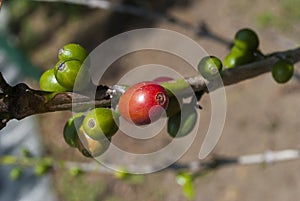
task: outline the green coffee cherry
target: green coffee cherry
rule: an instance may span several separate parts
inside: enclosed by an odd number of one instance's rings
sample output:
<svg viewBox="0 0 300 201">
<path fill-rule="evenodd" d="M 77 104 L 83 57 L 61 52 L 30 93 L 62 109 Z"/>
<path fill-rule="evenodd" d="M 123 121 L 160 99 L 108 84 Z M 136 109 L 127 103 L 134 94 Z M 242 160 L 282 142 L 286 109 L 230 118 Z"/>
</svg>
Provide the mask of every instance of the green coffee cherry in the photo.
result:
<svg viewBox="0 0 300 201">
<path fill-rule="evenodd" d="M 117 114 L 110 109 L 108 108 L 95 108 L 87 113 L 86 117 L 84 119 L 83 124 L 83 128 L 86 134 L 91 138 L 95 140 L 102 139 L 103 137 L 107 137 L 109 138 L 113 136 L 118 130 L 118 123 L 119 125 Z"/>
<path fill-rule="evenodd" d="M 197 113 L 196 109 L 193 106 L 185 104 L 182 106 L 182 110 L 173 116 L 172 116 L 168 119 L 167 126 L 167 130 L 170 136 L 173 137 L 182 137 L 188 135 L 193 129 L 197 121 Z"/>
<path fill-rule="evenodd" d="M 86 58 L 88 55 L 87 51 L 81 46 L 79 44 L 75 44 L 71 43 L 64 46 L 64 47 L 59 50 L 58 56 L 59 60 L 63 61 L 74 60 L 79 60 L 77 61 L 83 62 Z"/>
<path fill-rule="evenodd" d="M 84 156 L 89 157 L 97 157 L 104 153 L 109 147 L 111 140 L 111 138 L 109 138 L 103 137 L 97 140 L 92 139 L 84 130 L 82 125 L 79 130 L 78 135 L 80 140 L 79 143 L 78 148 Z"/>
<path fill-rule="evenodd" d="M 44 91 L 53 92 L 63 92 L 67 90 L 59 84 L 56 78 L 54 73 L 54 69 L 52 68 L 44 72 L 40 78 L 40 89 Z"/>
<path fill-rule="evenodd" d="M 76 126 L 81 125 L 84 118 L 83 114 L 81 113 L 77 113 L 71 117 L 66 123 L 64 127 L 63 134 L 64 139 L 66 143 L 70 146 L 75 148 L 78 147 L 78 142 L 79 140 L 77 132 Z"/>
<path fill-rule="evenodd" d="M 259 44 L 259 40 L 257 34 L 252 30 L 248 28 L 244 28 L 244 29 L 239 30 L 236 34 L 234 38 L 234 46 L 235 46 L 242 50 L 249 51 L 254 51 L 258 48 Z"/>
<path fill-rule="evenodd" d="M 217 57 L 213 56 L 207 56 L 203 58 L 202 58 L 198 65 L 198 70 L 203 77 L 207 79 L 211 79 L 215 77 L 222 71 L 222 63 Z"/>
<path fill-rule="evenodd" d="M 90 158 L 92 158 L 93 157 L 89 151 L 85 148 L 80 139 L 79 138 L 78 145 L 77 149 L 81 152 L 83 156 Z"/>
<path fill-rule="evenodd" d="M 59 84 L 68 90 L 73 90 L 75 82 L 76 81 L 80 83 L 78 84 L 82 84 L 79 89 L 84 89 L 89 83 L 85 80 L 89 79 L 89 78 L 86 72 L 82 72 L 85 70 L 81 70 L 81 62 L 77 60 L 70 60 L 64 62 L 60 61 L 57 63 L 54 69 L 55 76 Z"/>
<path fill-rule="evenodd" d="M 181 98 L 179 96 L 178 99 L 177 98 L 176 96 L 173 96 L 169 98 L 169 102 L 166 110 L 167 117 L 170 117 L 178 113 L 179 111 L 180 113 L 181 106 L 181 102 L 183 101 L 179 100 L 177 100 Z"/>
<path fill-rule="evenodd" d="M 239 51 L 239 49 L 235 48 L 236 49 L 232 49 L 232 50 L 225 58 L 223 63 L 226 68 L 232 68 L 236 66 L 242 65 L 253 62 L 256 59 L 253 53 L 251 52 L 247 52 Z"/>
<path fill-rule="evenodd" d="M 285 83 L 290 80 L 293 75 L 294 71 L 294 67 L 292 63 L 287 60 L 280 60 L 276 62 L 272 68 L 272 75 L 274 79 L 277 83 Z"/>
</svg>

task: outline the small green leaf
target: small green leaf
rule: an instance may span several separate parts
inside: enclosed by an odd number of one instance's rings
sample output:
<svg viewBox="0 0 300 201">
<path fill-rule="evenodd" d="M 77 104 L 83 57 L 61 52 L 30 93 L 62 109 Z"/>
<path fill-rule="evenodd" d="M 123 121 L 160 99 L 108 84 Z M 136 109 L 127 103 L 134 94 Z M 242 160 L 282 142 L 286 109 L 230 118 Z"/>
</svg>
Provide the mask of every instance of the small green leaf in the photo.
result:
<svg viewBox="0 0 300 201">
<path fill-rule="evenodd" d="M 122 168 L 120 169 L 116 171 L 115 170 L 114 176 L 118 179 L 128 182 L 128 183 L 136 185 L 141 184 L 144 182 L 144 178 L 143 175 L 138 175 L 132 174 L 127 172 L 125 168 Z"/>
<path fill-rule="evenodd" d="M 17 160 L 18 159 L 14 156 L 5 156 L 0 158 L 0 163 L 4 165 L 9 165 L 16 164 Z"/>
<path fill-rule="evenodd" d="M 27 157 L 32 157 L 32 153 L 30 152 L 28 148 L 24 147 L 21 149 L 21 152 L 22 156 Z"/>
<path fill-rule="evenodd" d="M 192 180 L 189 180 L 188 182 L 183 185 L 183 192 L 186 198 L 190 200 L 194 199 L 195 196 L 194 187 Z"/>
<path fill-rule="evenodd" d="M 44 158 L 43 160 L 34 166 L 34 171 L 37 176 L 41 176 L 49 172 L 52 167 L 52 160 L 49 158 Z"/>
<path fill-rule="evenodd" d="M 179 185 L 183 186 L 188 182 L 190 181 L 188 180 L 192 180 L 192 175 L 189 173 L 185 172 L 181 172 L 177 174 L 176 177 L 176 181 Z"/>
<path fill-rule="evenodd" d="M 114 176 L 118 179 L 125 180 L 129 175 L 129 173 L 124 169 L 126 168 L 122 168 L 120 169 L 115 171 Z"/>
<path fill-rule="evenodd" d="M 183 193 L 187 199 L 192 200 L 194 197 L 194 192 L 193 177 L 191 173 L 185 172 L 181 172 L 176 175 L 176 181 L 178 184 L 182 186 Z"/>
<path fill-rule="evenodd" d="M 166 90 L 169 97 L 171 97 L 175 95 L 183 93 L 184 90 L 188 90 L 190 89 L 190 85 L 188 83 L 185 79 L 179 79 L 170 81 L 166 82 L 163 82 L 159 84 L 164 87 Z"/>
<path fill-rule="evenodd" d="M 75 177 L 78 176 L 84 172 L 78 167 L 71 167 L 69 171 L 70 175 L 75 176 Z"/>
<path fill-rule="evenodd" d="M 22 174 L 22 169 L 20 167 L 16 167 L 12 169 L 11 170 L 9 174 L 9 178 L 10 176 L 11 180 L 14 180 L 12 181 L 19 179 Z"/>
</svg>

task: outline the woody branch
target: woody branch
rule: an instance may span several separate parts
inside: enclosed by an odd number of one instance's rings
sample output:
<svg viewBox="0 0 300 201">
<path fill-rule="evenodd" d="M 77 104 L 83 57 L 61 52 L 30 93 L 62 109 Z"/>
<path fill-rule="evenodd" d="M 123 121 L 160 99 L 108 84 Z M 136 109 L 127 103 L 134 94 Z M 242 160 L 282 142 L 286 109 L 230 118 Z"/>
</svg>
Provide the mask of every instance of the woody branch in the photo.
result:
<svg viewBox="0 0 300 201">
<path fill-rule="evenodd" d="M 111 86 L 98 85 L 96 91 L 92 96 L 87 93 L 63 92 L 64 93 L 50 92 L 46 92 L 32 89 L 24 83 L 17 84 L 16 86 L 10 86 L 5 80 L 1 72 L 0 75 L 0 89 L 3 91 L 0 94 L 0 128 L 5 127 L 7 122 L 12 119 L 17 119 L 19 120 L 29 116 L 37 114 L 57 111 L 70 110 L 81 111 L 93 107 L 111 107 L 111 98 L 112 92 L 115 88 Z M 300 48 L 293 49 L 274 53 L 267 55 L 261 60 L 222 71 L 221 76 L 223 82 L 215 82 L 214 80 L 210 81 L 206 80 L 200 75 L 184 79 L 192 88 L 196 92 L 208 92 L 208 86 L 213 90 L 221 87 L 238 83 L 244 80 L 253 78 L 260 75 L 271 71 L 273 64 L 280 59 L 287 59 L 293 63 L 300 61 Z"/>
</svg>

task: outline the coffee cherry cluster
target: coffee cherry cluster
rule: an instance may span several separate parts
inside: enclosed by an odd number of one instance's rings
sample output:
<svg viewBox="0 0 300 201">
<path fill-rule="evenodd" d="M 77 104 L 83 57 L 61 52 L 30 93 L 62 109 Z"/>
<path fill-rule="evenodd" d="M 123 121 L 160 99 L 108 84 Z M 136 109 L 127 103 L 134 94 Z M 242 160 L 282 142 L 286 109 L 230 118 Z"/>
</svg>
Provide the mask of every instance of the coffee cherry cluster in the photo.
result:
<svg viewBox="0 0 300 201">
<path fill-rule="evenodd" d="M 255 61 L 257 58 L 256 54 L 258 53 L 259 40 L 257 34 L 252 30 L 248 28 L 243 28 L 238 31 L 235 35 L 234 39 L 234 43 L 230 51 L 227 55 L 222 63 L 220 59 L 214 56 L 207 56 L 202 58 L 198 65 L 198 70 L 203 77 L 208 80 L 211 80 L 217 77 L 218 74 L 222 72 L 223 65 L 226 68 L 232 68 L 241 65 L 249 63 Z"/>
<path fill-rule="evenodd" d="M 207 56 L 202 58 L 198 65 L 198 70 L 203 77 L 208 80 L 211 80 L 217 77 L 218 74 L 222 72 L 222 67 L 231 68 L 241 65 L 249 63 L 259 59 L 258 56 L 260 53 L 262 57 L 263 55 L 258 51 L 259 43 L 259 39 L 256 33 L 252 30 L 248 28 L 243 28 L 238 31 L 235 35 L 233 45 L 230 52 L 227 55 L 222 63 L 217 57 L 213 56 Z M 279 59 L 272 68 L 272 75 L 275 81 L 280 84 L 285 83 L 290 80 L 293 75 L 294 70 L 293 63 L 285 59 Z"/>
<path fill-rule="evenodd" d="M 55 92 L 73 91 L 74 86 L 76 79 L 80 81 L 80 89 L 83 89 L 90 83 L 83 80 L 88 77 L 86 69 L 81 68 L 82 64 L 88 55 L 86 50 L 80 45 L 71 43 L 66 45 L 59 50 L 58 55 L 58 61 L 54 67 L 44 72 L 40 78 L 40 89 L 44 91 Z"/>
<path fill-rule="evenodd" d="M 129 122 L 139 126 L 149 124 L 159 119 L 165 111 L 168 119 L 167 124 L 168 132 L 171 137 L 181 137 L 185 136 L 191 132 L 195 125 L 197 118 L 197 112 L 194 106 L 191 107 L 190 104 L 182 104 L 182 97 L 177 97 L 172 94 L 169 90 L 164 88 L 161 84 L 165 82 L 173 80 L 172 78 L 168 77 L 158 77 L 152 81 L 142 82 L 134 85 L 128 88 L 126 92 L 120 97 L 118 108 L 121 116 Z"/>
<path fill-rule="evenodd" d="M 118 130 L 118 114 L 108 108 L 96 108 L 84 113 L 76 113 L 67 121 L 64 127 L 63 134 L 65 142 L 71 147 L 79 149 L 85 157 L 96 157 L 102 154 L 109 146 L 111 138 Z M 82 90 L 86 88 L 92 82 L 85 82 L 89 76 L 86 69 L 81 67 L 88 55 L 87 51 L 80 45 L 71 43 L 64 46 L 58 51 L 58 61 L 54 67 L 44 72 L 40 78 L 40 89 L 44 91 L 53 92 L 58 92 L 73 91 L 75 82 L 78 81 L 80 85 L 76 85 L 77 89 Z"/>
<path fill-rule="evenodd" d="M 167 131 L 171 137 L 182 137 L 188 135 L 194 128 L 198 118 L 196 101 L 201 97 L 201 93 L 192 97 L 192 101 L 188 104 L 183 101 L 186 96 L 175 96 L 171 86 L 178 84 L 180 90 L 187 86 L 168 77 L 159 77 L 151 81 L 147 81 L 135 84 L 127 88 L 125 92 L 119 97 L 117 105 L 110 108 L 94 108 L 84 113 L 77 113 L 66 122 L 64 129 L 64 139 L 69 146 L 80 150 L 83 155 L 89 157 L 97 157 L 104 153 L 109 147 L 112 138 L 117 132 L 119 128 L 119 117 L 121 116 L 127 121 L 138 126 L 146 125 L 156 121 L 165 113 L 167 118 Z M 56 92 L 73 91 L 75 80 L 86 79 L 87 70 L 80 68 L 87 56 L 86 50 L 79 45 L 75 44 L 67 44 L 59 51 L 58 58 L 59 60 L 54 68 L 50 69 L 43 74 L 40 79 L 40 88 L 45 91 Z M 215 56 L 207 56 L 201 59 L 198 65 L 198 70 L 205 79 L 212 80 L 218 77 L 222 73 L 223 67 L 229 68 L 255 61 L 258 52 L 259 40 L 255 32 L 250 29 L 246 28 L 238 31 L 234 38 L 234 45 L 229 53 L 226 57 L 223 62 Z M 292 63 L 285 59 L 281 59 L 272 66 L 272 75 L 276 82 L 281 83 L 285 83 L 292 77 L 294 68 Z M 88 85 L 81 85 L 79 89 L 84 90 Z M 185 80 L 182 81 L 186 84 Z"/>
<path fill-rule="evenodd" d="M 196 110 L 187 110 L 188 106 L 183 106 L 184 111 L 182 116 L 181 113 L 181 105 L 175 96 L 170 98 L 166 89 L 160 85 L 161 82 L 171 80 L 171 78 L 161 77 L 152 81 L 148 81 L 135 84 L 128 88 L 120 97 L 116 108 L 116 112 L 108 108 L 96 108 L 90 111 L 86 114 L 79 113 L 69 119 L 65 126 L 64 133 L 64 139 L 70 146 L 78 148 L 84 156 L 91 157 L 96 157 L 105 152 L 108 148 L 112 137 L 118 131 L 119 117 L 120 115 L 127 121 L 138 126 L 142 126 L 152 123 L 162 117 L 163 113 L 166 112 L 168 119 L 168 131 L 171 137 L 181 137 L 187 135 L 191 131 L 195 124 L 197 117 Z M 79 128 L 76 129 L 76 124 Z"/>
<path fill-rule="evenodd" d="M 234 44 L 229 53 L 225 58 L 224 61 L 224 66 L 228 68 L 231 68 L 240 65 L 246 64 L 255 61 L 256 58 L 255 53 L 257 51 L 259 44 L 259 40 L 257 34 L 252 30 L 248 28 L 243 28 L 236 33 L 234 39 Z"/>
</svg>

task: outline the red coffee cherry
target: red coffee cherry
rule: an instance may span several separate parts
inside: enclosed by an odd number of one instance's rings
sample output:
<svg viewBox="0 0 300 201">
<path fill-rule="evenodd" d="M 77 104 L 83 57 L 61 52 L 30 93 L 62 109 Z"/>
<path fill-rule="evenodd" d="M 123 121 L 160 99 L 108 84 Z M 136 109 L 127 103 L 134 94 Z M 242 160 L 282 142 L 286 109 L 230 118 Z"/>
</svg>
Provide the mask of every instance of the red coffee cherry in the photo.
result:
<svg viewBox="0 0 300 201">
<path fill-rule="evenodd" d="M 137 125 L 145 125 L 157 120 L 160 118 L 163 112 L 167 108 L 168 102 L 168 97 L 165 89 L 160 85 L 154 82 L 142 82 L 137 84 L 136 84 L 127 89 L 125 93 L 120 97 L 119 104 L 119 110 L 121 115 L 128 121 L 132 122 Z"/>
</svg>

